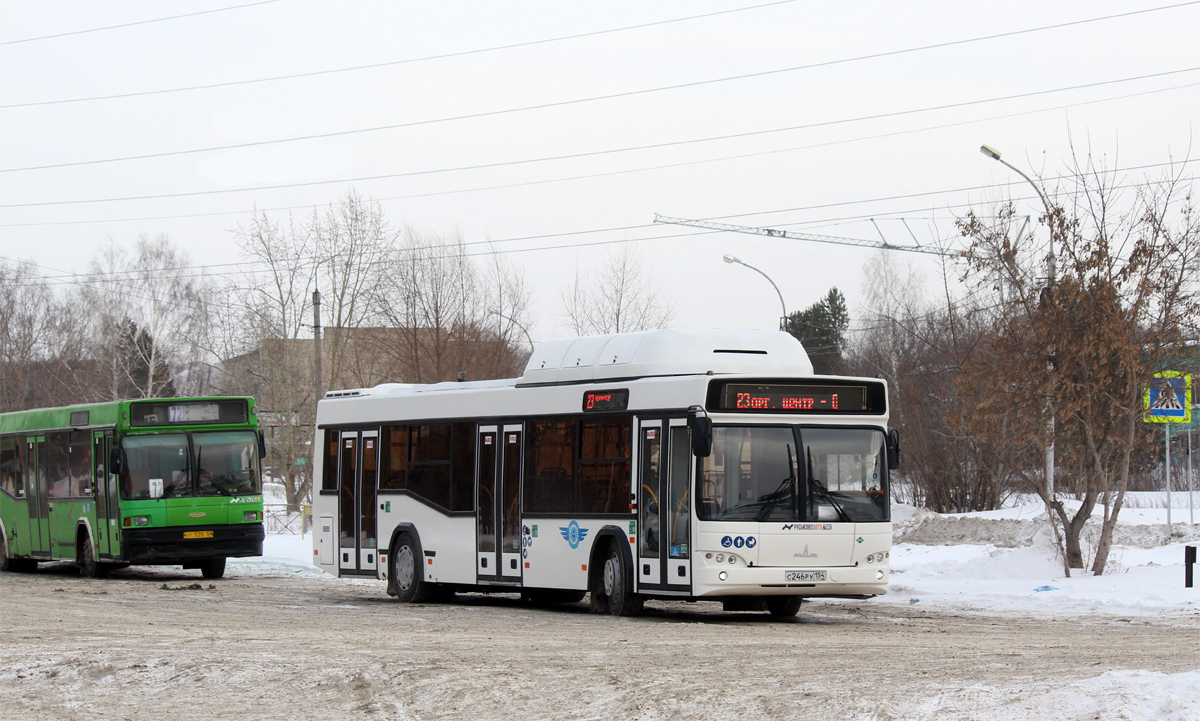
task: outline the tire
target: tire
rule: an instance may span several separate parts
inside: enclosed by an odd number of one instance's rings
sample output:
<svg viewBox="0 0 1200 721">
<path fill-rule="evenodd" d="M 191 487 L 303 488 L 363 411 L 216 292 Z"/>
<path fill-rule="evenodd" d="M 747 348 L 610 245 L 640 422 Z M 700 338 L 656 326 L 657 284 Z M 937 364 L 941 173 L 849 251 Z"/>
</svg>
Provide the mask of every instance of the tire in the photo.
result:
<svg viewBox="0 0 1200 721">
<path fill-rule="evenodd" d="M 78 553 L 80 576 L 92 579 L 101 579 L 106 577 L 108 569 L 96 559 L 92 543 L 86 535 L 80 538 Z"/>
<path fill-rule="evenodd" d="M 617 544 L 610 544 L 606 560 L 602 572 L 602 589 L 607 598 L 609 612 L 615 616 L 631 616 L 639 614 L 643 607 L 642 599 L 631 592 L 630 587 L 630 575 L 627 562 L 623 553 Z"/>
<path fill-rule="evenodd" d="M 7 543 L 7 539 L 0 533 L 0 572 L 15 572 L 21 570 L 19 559 L 14 559 L 9 556 Z"/>
<path fill-rule="evenodd" d="M 405 603 L 426 603 L 432 601 L 436 591 L 434 585 L 424 580 L 420 561 L 422 557 L 419 547 L 410 533 L 401 533 L 391 554 L 391 567 L 390 574 L 394 584 L 398 601 Z"/>
<path fill-rule="evenodd" d="M 207 579 L 218 579 L 223 577 L 226 567 L 226 557 L 214 557 L 201 562 L 199 566 L 203 577 Z"/>
<path fill-rule="evenodd" d="M 770 597 L 766 600 L 767 610 L 773 617 L 788 618 L 796 616 L 802 604 L 802 598 L 798 596 L 778 596 L 774 597 Z"/>
</svg>

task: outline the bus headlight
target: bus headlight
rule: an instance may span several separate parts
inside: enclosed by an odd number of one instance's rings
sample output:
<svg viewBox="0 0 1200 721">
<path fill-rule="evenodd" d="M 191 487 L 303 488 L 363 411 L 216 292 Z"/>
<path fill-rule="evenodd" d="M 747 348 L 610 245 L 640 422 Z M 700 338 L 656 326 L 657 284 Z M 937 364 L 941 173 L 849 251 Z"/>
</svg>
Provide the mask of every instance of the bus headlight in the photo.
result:
<svg viewBox="0 0 1200 721">
<path fill-rule="evenodd" d="M 874 563 L 875 558 L 873 554 L 867 556 L 865 560 L 869 564 Z"/>
<path fill-rule="evenodd" d="M 728 575 L 725 571 L 721 571 L 718 575 L 719 580 L 723 581 L 727 580 L 728 576 Z"/>
<path fill-rule="evenodd" d="M 884 572 L 881 568 L 880 570 L 877 570 L 876 575 L 877 580 L 882 580 L 884 577 Z"/>
<path fill-rule="evenodd" d="M 734 564 L 737 562 L 737 558 L 735 555 L 731 554 L 728 559 L 729 564 Z"/>
<path fill-rule="evenodd" d="M 249 522 L 260 520 L 258 512 L 254 511 L 244 512 L 244 521 Z"/>
<path fill-rule="evenodd" d="M 148 516 L 136 516 L 131 518 L 132 526 L 147 526 L 149 522 Z"/>
<path fill-rule="evenodd" d="M 714 560 L 718 563 L 722 563 L 724 560 L 724 555 L 722 554 L 717 554 Z"/>
</svg>

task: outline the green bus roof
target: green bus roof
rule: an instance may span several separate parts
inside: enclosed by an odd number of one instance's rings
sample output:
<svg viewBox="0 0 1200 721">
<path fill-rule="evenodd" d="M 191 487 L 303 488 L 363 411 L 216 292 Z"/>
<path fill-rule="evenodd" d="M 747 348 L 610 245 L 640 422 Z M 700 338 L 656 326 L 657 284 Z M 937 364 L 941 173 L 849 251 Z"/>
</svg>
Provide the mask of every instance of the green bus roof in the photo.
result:
<svg viewBox="0 0 1200 721">
<path fill-rule="evenodd" d="M 131 404 L 142 402 L 164 403 L 198 401 L 246 400 L 248 404 L 247 425 L 254 425 L 256 421 L 254 398 L 242 396 L 204 396 L 180 398 L 145 398 L 27 410 L 0 414 L 0 434 L 95 427 L 118 427 L 124 430 L 132 430 L 129 420 L 129 409 Z M 88 412 L 87 422 L 77 425 L 72 423 L 72 413 Z M 215 425 L 206 421 L 193 424 L 199 426 Z M 170 427 L 177 427 L 183 424 L 175 423 Z M 148 430 L 144 425 L 137 430 Z M 151 428 L 163 428 L 165 425 Z"/>
</svg>

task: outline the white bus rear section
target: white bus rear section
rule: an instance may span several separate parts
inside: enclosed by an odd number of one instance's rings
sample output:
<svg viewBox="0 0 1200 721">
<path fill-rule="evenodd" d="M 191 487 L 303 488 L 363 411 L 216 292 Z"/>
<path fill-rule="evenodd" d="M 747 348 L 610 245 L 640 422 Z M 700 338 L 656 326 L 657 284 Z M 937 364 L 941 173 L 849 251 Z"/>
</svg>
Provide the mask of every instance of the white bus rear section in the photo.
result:
<svg viewBox="0 0 1200 721">
<path fill-rule="evenodd" d="M 645 597 L 710 599 L 781 596 L 868 596 L 886 593 L 891 539 L 890 521 L 850 522 L 839 516 L 771 520 L 701 520 L 697 497 L 709 491 L 700 477 L 702 461 L 692 456 L 688 413 L 706 415 L 716 426 L 818 427 L 887 430 L 887 408 L 876 400 L 872 413 L 739 412 L 711 407 L 710 382 L 719 381 L 874 384 L 887 391 L 879 380 L 814 377 L 801 344 L 784 333 L 668 330 L 547 342 L 536 348 L 522 377 L 518 379 L 424 385 L 387 384 L 376 388 L 329 392 L 319 405 L 316 448 L 337 440 L 337 468 L 329 469 L 327 448 L 314 453 L 314 564 L 331 574 L 388 577 L 390 552 L 401 533 L 409 532 L 420 545 L 421 579 L 458 590 L 517 591 L 532 589 L 594 590 L 603 556 L 596 544 L 614 545 L 627 555 L 632 591 Z M 526 435 L 543 418 L 580 420 L 628 418 L 628 511 L 610 515 L 526 513 Z M 459 497 L 456 511 L 438 508 L 406 491 L 387 490 L 379 480 L 379 437 L 392 425 L 471 423 L 473 510 Z M 483 433 L 495 431 L 495 443 L 514 430 L 520 437 L 517 505 L 493 504 L 497 516 L 516 512 L 519 526 L 519 547 L 482 549 L 479 539 L 484 494 L 480 488 Z M 658 457 L 655 474 L 674 473 L 684 492 L 655 475 L 651 489 L 646 483 L 651 452 L 645 442 L 671 433 L 675 450 L 685 443 L 687 463 Z M 593 412 L 585 407 L 595 397 L 621 404 L 620 410 Z M 582 426 L 576 425 L 573 478 L 578 483 Z M 676 537 L 658 539 L 656 553 L 640 540 L 669 531 Z M 651 525 L 642 509 L 652 501 L 658 509 Z M 352 514 L 353 533 L 342 528 Z M 345 513 L 349 496 L 355 513 Z M 494 532 L 507 519 L 496 517 Z M 675 532 L 686 524 L 686 538 Z M 349 464 L 344 453 L 357 453 Z"/>
</svg>

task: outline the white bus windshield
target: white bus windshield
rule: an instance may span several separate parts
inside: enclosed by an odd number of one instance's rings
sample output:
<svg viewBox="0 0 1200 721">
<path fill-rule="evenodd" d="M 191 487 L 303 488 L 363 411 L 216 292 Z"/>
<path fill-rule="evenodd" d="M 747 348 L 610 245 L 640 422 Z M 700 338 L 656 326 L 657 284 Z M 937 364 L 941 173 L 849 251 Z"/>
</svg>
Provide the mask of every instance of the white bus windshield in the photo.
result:
<svg viewBox="0 0 1200 721">
<path fill-rule="evenodd" d="M 713 452 L 704 459 L 699 482 L 699 516 L 702 520 L 739 521 L 881 522 L 889 519 L 884 433 L 878 429 L 771 426 L 718 426 L 713 429 Z"/>
</svg>

